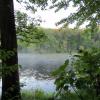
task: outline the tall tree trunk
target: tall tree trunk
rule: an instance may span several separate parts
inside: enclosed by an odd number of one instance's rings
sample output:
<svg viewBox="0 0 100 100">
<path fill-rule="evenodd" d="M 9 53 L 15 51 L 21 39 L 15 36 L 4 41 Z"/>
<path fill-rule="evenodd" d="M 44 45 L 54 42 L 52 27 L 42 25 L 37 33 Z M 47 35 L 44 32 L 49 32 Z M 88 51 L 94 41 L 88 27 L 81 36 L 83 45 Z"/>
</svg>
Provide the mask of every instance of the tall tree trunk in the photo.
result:
<svg viewBox="0 0 100 100">
<path fill-rule="evenodd" d="M 20 100 L 20 90 L 19 79 L 18 66 L 18 62 L 17 47 L 16 33 L 15 26 L 14 10 L 13 4 L 13 0 L 0 0 L 0 21 L 1 37 L 1 46 L 2 50 L 7 51 L 5 52 L 9 51 L 13 51 L 14 49 L 14 55 L 8 58 L 5 59 L 7 60 L 2 59 L 2 95 L 1 99 L 4 100 Z"/>
</svg>

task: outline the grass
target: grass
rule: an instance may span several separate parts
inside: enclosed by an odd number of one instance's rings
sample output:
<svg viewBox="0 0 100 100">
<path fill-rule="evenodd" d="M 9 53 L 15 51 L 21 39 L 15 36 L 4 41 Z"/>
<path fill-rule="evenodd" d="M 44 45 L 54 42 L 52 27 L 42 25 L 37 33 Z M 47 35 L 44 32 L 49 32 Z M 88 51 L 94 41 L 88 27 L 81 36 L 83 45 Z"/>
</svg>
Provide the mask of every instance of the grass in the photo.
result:
<svg viewBox="0 0 100 100">
<path fill-rule="evenodd" d="M 53 97 L 53 93 L 45 93 L 44 91 L 40 90 L 36 89 L 38 90 L 32 91 L 22 91 L 22 100 L 53 100 L 51 98 Z"/>
<path fill-rule="evenodd" d="M 61 96 L 61 94 L 56 98 L 54 98 L 54 93 L 47 93 L 41 90 L 37 89 L 38 90 L 32 91 L 28 90 L 30 91 L 23 90 L 25 91 L 22 91 L 22 100 L 100 100 L 100 99 L 94 98 L 88 94 L 86 95 L 84 95 L 84 92 L 82 98 L 77 95 L 76 93 L 70 93 L 62 94 Z"/>
<path fill-rule="evenodd" d="M 34 91 L 22 91 L 22 100 L 80 100 L 75 94 L 75 93 L 63 95 L 60 95 L 60 98 L 58 98 L 54 99 L 54 94 L 52 93 L 47 93 L 41 90 L 38 90 L 38 89 Z"/>
</svg>

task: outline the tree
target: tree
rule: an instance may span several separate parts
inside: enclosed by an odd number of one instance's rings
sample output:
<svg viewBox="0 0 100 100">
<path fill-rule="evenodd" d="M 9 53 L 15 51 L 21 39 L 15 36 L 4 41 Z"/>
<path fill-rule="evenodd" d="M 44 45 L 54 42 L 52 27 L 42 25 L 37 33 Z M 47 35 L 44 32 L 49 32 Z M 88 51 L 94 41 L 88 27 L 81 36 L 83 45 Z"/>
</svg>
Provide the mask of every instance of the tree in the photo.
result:
<svg viewBox="0 0 100 100">
<path fill-rule="evenodd" d="M 52 4 L 53 5 L 49 8 L 56 8 L 55 12 L 56 12 L 62 9 L 67 9 L 72 3 L 73 7 L 77 7 L 77 11 L 75 13 L 71 13 L 68 17 L 66 17 L 57 23 L 57 24 L 61 24 L 63 23 L 65 25 L 71 24 L 75 22 L 75 21 L 77 22 L 77 26 L 78 26 L 82 25 L 85 21 L 90 23 L 86 26 L 91 26 L 92 28 L 96 28 L 93 26 L 97 26 L 100 25 L 100 9 L 99 4 L 100 6 L 100 0 L 51 0 Z M 48 1 L 50 0 L 30 0 L 30 3 L 27 1 L 28 2 L 24 2 L 26 3 L 26 7 L 30 9 L 33 9 L 34 8 L 32 4 L 32 6 L 28 4 L 32 3 L 37 4 L 37 6 L 41 6 L 41 9 L 45 9 L 48 4 L 49 6 Z M 22 2 L 22 0 L 18 0 L 16 1 Z"/>
<path fill-rule="evenodd" d="M 73 3 L 73 7 L 77 7 L 77 11 L 75 13 L 71 13 L 66 19 L 66 17 L 59 22 L 57 23 L 59 24 L 64 23 L 66 25 L 73 23 L 76 21 L 77 22 L 77 26 L 83 25 L 82 24 L 86 21 L 90 23 L 87 25 L 93 27 L 91 28 L 96 28 L 94 27 L 100 25 L 100 9 L 99 4 L 100 6 L 100 1 L 98 0 L 60 0 L 62 1 L 55 0 L 51 0 L 53 1 L 53 5 L 52 8 L 56 7 L 56 11 L 60 11 L 59 10 L 64 8 L 67 9 L 69 7 L 70 3 Z"/>
<path fill-rule="evenodd" d="M 20 88 L 19 81 L 18 64 L 17 47 L 16 35 L 15 24 L 14 13 L 13 0 L 0 0 L 0 14 L 1 12 L 0 18 L 0 22 L 1 38 L 1 49 L 6 52 L 6 53 L 10 51 L 10 52 L 12 51 L 15 53 L 9 57 L 6 57 L 6 59 L 2 59 L 2 98 L 0 99 L 5 100 L 20 100 Z M 3 54 L 2 52 L 2 56 L 4 56 Z"/>
<path fill-rule="evenodd" d="M 1 0 L 0 3 L 0 14 L 1 12 L 0 21 L 0 26 L 1 42 L 1 46 L 0 55 L 2 62 L 2 98 L 0 99 L 5 100 L 20 100 L 21 98 L 20 91 L 19 76 L 18 67 L 18 63 L 17 46 L 16 30 L 15 27 L 15 20 L 14 13 L 13 0 L 5 0 L 7 1 Z M 35 34 L 35 39 L 39 40 L 39 38 L 41 42 L 41 38 L 45 37 L 43 31 L 39 30 L 38 28 L 38 31 L 36 27 L 32 29 L 32 25 L 34 24 L 31 24 L 28 28 L 26 33 L 29 34 L 28 29 L 32 30 L 30 31 L 35 31 L 35 33 L 39 33 L 37 34 Z M 22 22 L 21 25 L 25 25 L 26 24 Z M 40 33 L 42 33 L 39 36 L 37 35 Z M 24 18 L 26 18 L 26 15 L 24 15 Z M 21 26 L 20 30 L 22 28 Z M 32 35 L 31 33 L 31 35 L 30 38 Z M 26 35 L 28 36 L 30 35 Z M 26 26 L 25 27 L 26 29 Z"/>
<path fill-rule="evenodd" d="M 38 43 L 42 42 L 46 40 L 46 35 L 42 28 L 40 27 L 39 26 L 40 22 L 41 24 L 41 19 L 39 19 L 33 18 L 29 16 L 25 13 L 18 11 L 15 13 L 16 21 L 16 25 L 17 37 L 18 41 L 25 42 L 28 44 Z"/>
</svg>

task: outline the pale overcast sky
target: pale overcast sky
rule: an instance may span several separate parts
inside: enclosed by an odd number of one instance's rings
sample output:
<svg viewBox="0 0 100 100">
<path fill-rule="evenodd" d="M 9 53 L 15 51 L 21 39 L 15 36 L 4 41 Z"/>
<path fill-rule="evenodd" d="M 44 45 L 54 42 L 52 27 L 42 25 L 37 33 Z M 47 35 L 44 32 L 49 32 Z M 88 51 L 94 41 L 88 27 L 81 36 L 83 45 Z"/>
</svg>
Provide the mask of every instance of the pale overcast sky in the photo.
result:
<svg viewBox="0 0 100 100">
<path fill-rule="evenodd" d="M 30 14 L 32 13 L 28 12 L 31 16 L 38 18 L 36 17 L 40 16 L 44 22 L 41 23 L 41 26 L 47 28 L 59 28 L 55 25 L 56 23 L 57 22 L 61 20 L 61 19 L 66 17 L 71 13 L 75 12 L 76 11 L 75 7 L 73 10 L 73 7 L 69 7 L 67 10 L 63 10 L 63 9 L 56 13 L 55 13 L 53 9 L 51 11 L 51 9 L 44 11 L 43 9 L 43 11 L 39 9 L 38 12 L 34 13 L 36 14 Z M 19 10 L 25 12 L 26 12 L 21 5 L 16 2 L 16 0 L 13 1 L 15 1 L 14 4 L 15 10 Z M 71 28 L 75 26 L 75 24 L 69 26 L 71 27 Z"/>
</svg>

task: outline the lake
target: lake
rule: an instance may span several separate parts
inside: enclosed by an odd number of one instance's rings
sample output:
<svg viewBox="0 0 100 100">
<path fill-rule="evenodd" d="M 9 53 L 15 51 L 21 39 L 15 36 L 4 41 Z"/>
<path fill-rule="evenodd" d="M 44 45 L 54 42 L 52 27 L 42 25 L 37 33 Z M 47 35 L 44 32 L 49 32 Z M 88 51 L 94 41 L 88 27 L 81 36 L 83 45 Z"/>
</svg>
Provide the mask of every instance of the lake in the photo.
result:
<svg viewBox="0 0 100 100">
<path fill-rule="evenodd" d="M 42 89 L 43 91 L 50 92 L 54 92 L 56 87 L 55 88 L 54 82 L 55 78 L 54 80 L 50 75 L 51 71 L 52 71 L 57 68 L 64 63 L 66 59 L 70 59 L 71 56 L 65 53 L 59 54 L 34 54 L 26 53 L 28 54 L 23 53 L 19 53 L 18 56 L 19 61 L 18 59 L 18 61 L 21 66 L 20 71 L 20 82 L 22 87 L 20 88 L 23 90 L 27 90 Z M 0 88 L 1 86 L 1 80 L 0 82 Z"/>
</svg>

